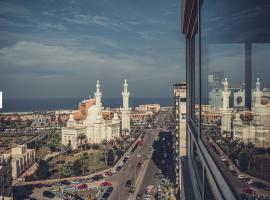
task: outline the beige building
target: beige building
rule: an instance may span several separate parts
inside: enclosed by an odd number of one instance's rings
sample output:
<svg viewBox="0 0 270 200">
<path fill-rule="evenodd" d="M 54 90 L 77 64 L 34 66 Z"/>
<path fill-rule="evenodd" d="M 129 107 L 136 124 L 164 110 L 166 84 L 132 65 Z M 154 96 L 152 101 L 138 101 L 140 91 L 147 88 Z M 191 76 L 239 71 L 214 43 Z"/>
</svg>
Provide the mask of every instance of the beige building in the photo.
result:
<svg viewBox="0 0 270 200">
<path fill-rule="evenodd" d="M 11 151 L 12 159 L 12 175 L 13 179 L 15 179 L 19 177 L 22 173 L 33 165 L 35 161 L 35 150 L 33 149 L 27 149 L 27 146 L 25 145 L 18 145 L 18 146 L 14 148 L 13 147 Z"/>
<path fill-rule="evenodd" d="M 0 192 L 0 199 L 12 199 L 12 175 L 11 158 L 10 154 L 3 154 L 5 155 L 0 155 Z"/>
<path fill-rule="evenodd" d="M 147 111 L 155 113 L 159 111 L 160 109 L 160 105 L 158 104 L 143 104 L 145 105 L 140 105 L 136 107 L 135 108 L 136 111 L 141 112 L 147 112 Z"/>
</svg>

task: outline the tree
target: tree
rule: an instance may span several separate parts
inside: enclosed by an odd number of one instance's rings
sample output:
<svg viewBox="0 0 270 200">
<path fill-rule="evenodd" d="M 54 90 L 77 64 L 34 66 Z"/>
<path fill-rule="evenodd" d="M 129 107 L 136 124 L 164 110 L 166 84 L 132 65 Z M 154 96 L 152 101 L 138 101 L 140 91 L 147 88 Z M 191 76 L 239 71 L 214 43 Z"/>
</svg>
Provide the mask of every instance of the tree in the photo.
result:
<svg viewBox="0 0 270 200">
<path fill-rule="evenodd" d="M 86 135 L 81 133 L 81 135 L 80 133 L 77 137 L 77 141 L 78 139 L 80 141 L 81 151 L 82 154 L 83 150 L 83 142 L 86 138 Z"/>
<path fill-rule="evenodd" d="M 89 157 L 88 153 L 84 152 L 81 157 L 80 160 L 80 161 L 82 165 L 82 170 L 84 176 L 85 171 L 89 170 L 88 169 L 88 164 L 87 160 Z"/>
<path fill-rule="evenodd" d="M 73 163 L 70 161 L 68 161 L 63 167 L 61 171 L 63 176 L 68 177 L 70 177 L 72 174 L 72 169 Z"/>
<path fill-rule="evenodd" d="M 107 153 L 107 165 L 112 166 L 113 166 L 114 162 L 115 158 L 114 160 L 114 153 L 113 149 L 109 149 Z"/>
<path fill-rule="evenodd" d="M 74 161 L 72 167 L 73 174 L 76 176 L 79 176 L 81 174 L 82 164 L 80 160 L 78 159 Z"/>
<path fill-rule="evenodd" d="M 36 171 L 36 175 L 38 178 L 39 179 L 46 179 L 48 177 L 49 173 L 49 166 L 47 162 L 48 161 L 42 160 L 41 159 L 38 163 L 38 166 Z"/>
</svg>

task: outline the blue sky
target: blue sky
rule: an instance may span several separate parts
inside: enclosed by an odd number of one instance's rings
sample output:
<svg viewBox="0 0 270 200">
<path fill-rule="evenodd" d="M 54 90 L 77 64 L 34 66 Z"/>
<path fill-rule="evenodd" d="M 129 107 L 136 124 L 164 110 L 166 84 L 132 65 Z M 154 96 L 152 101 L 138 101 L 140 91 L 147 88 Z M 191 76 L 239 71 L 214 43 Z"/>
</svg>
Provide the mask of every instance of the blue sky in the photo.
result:
<svg viewBox="0 0 270 200">
<path fill-rule="evenodd" d="M 120 97 L 123 79 L 128 79 L 131 93 L 133 97 L 165 97 L 171 95 L 171 86 L 173 82 L 185 78 L 185 67 L 184 40 L 180 30 L 179 14 L 180 8 L 180 0 L 51 0 L 0 0 L 0 89 L 6 98 L 21 98 L 86 97 L 94 92 L 96 79 L 100 80 L 103 92 L 105 97 Z"/>
</svg>

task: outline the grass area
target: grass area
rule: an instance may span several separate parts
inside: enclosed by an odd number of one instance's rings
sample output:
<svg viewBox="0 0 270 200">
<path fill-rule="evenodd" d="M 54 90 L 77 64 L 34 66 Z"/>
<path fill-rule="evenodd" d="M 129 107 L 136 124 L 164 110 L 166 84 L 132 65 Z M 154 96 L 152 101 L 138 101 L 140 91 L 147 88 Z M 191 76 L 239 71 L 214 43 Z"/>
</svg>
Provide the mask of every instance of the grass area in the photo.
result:
<svg viewBox="0 0 270 200">
<path fill-rule="evenodd" d="M 254 158 L 254 165 L 251 166 L 251 167 L 246 173 L 250 174 L 252 176 L 257 177 L 268 182 L 270 182 L 270 155 L 255 155 Z"/>
<path fill-rule="evenodd" d="M 89 158 L 85 161 L 89 163 L 88 164 L 87 172 L 85 172 L 85 175 L 94 173 L 102 170 L 108 168 L 108 165 L 107 167 L 103 158 L 103 150 L 88 150 L 87 153 Z M 55 157 L 51 160 L 50 159 L 49 164 L 53 173 L 52 175 L 54 178 L 55 174 L 57 177 L 59 174 L 59 170 L 64 163 L 60 164 L 59 161 L 61 160 L 66 162 L 67 161 L 72 161 L 72 162 L 78 159 L 83 155 L 79 152 L 79 153 L 72 155 L 59 155 Z"/>
<path fill-rule="evenodd" d="M 42 146 L 36 150 L 36 159 L 44 159 L 46 155 L 50 153 L 50 151 L 48 147 L 45 146 L 47 145 L 44 145 Z"/>
</svg>

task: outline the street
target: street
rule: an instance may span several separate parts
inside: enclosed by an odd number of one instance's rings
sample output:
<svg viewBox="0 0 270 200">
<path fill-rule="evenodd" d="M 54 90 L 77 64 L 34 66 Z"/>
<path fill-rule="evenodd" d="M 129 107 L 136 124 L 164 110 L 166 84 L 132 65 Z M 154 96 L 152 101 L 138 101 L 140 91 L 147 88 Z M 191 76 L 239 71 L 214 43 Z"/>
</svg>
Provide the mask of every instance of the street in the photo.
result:
<svg viewBox="0 0 270 200">
<path fill-rule="evenodd" d="M 108 181 L 112 183 L 114 187 L 114 189 L 109 198 L 111 200 L 127 200 L 130 194 L 127 187 L 125 185 L 128 180 L 132 180 L 133 185 L 134 184 L 141 170 L 147 157 L 147 153 L 149 148 L 152 148 L 152 143 L 153 145 L 154 140 L 158 138 L 158 134 L 159 130 L 146 130 L 144 140 L 144 145 L 142 146 L 138 146 L 136 150 L 131 154 L 129 159 L 125 165 L 123 167 L 120 172 L 119 172 L 113 176 L 106 179 L 106 181 Z M 137 165 L 140 161 L 142 163 L 142 167 L 137 167 Z"/>
</svg>

